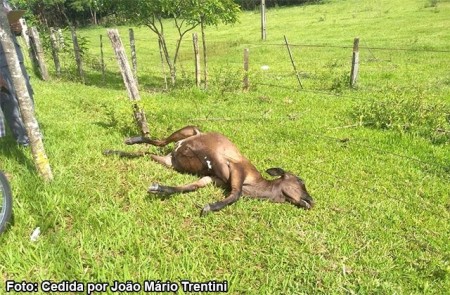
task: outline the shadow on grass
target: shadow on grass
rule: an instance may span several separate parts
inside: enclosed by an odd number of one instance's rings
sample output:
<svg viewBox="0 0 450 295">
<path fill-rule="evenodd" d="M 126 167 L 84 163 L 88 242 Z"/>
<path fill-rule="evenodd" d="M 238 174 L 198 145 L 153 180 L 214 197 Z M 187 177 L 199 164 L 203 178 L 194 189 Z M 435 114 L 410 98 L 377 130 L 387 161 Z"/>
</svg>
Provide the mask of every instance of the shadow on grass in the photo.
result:
<svg viewBox="0 0 450 295">
<path fill-rule="evenodd" d="M 15 161 L 24 166 L 29 170 L 33 170 L 34 166 L 33 162 L 25 155 L 24 151 L 26 148 L 18 145 L 11 135 L 7 134 L 5 137 L 0 139 L 0 155 Z M 14 209 L 9 222 L 8 223 L 5 232 L 6 232 L 15 225 L 15 220 Z M 6 175 L 10 174 L 10 171 L 4 170 L 2 163 L 0 163 L 0 168 Z M 13 198 L 14 200 L 14 195 Z"/>
<path fill-rule="evenodd" d="M 0 139 L 0 155 L 4 156 L 10 159 L 15 160 L 20 164 L 25 166 L 26 168 L 31 170 L 34 169 L 34 165 L 32 161 L 27 157 L 25 153 L 24 150 L 31 147 L 27 147 L 27 148 L 19 146 L 9 133 L 5 137 Z"/>
<path fill-rule="evenodd" d="M 121 134 L 124 138 L 136 135 L 136 137 L 139 133 L 136 129 L 135 127 L 129 126 L 122 126 L 117 120 L 111 119 L 106 122 L 103 122 L 99 121 L 92 123 L 95 125 L 107 130 L 112 130 L 113 132 Z"/>
</svg>

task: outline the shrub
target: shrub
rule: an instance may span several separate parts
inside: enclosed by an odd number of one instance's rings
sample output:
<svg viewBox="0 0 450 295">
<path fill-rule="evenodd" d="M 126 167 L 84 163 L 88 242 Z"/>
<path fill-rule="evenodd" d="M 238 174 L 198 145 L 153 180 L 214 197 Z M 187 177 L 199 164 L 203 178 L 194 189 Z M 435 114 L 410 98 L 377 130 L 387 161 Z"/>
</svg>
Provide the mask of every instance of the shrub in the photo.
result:
<svg viewBox="0 0 450 295">
<path fill-rule="evenodd" d="M 212 78 L 211 77 L 210 89 L 217 88 L 222 94 L 226 92 L 234 92 L 242 89 L 242 83 L 243 71 L 234 69 L 230 66 L 222 67 L 217 70 Z"/>
<path fill-rule="evenodd" d="M 397 130 L 402 133 L 409 133 L 421 136 L 429 139 L 434 143 L 446 143 L 450 142 L 450 107 L 448 103 L 430 100 L 425 91 L 416 89 L 413 93 L 400 90 L 388 91 L 388 94 L 382 98 L 373 98 L 368 101 L 363 101 L 357 104 L 353 111 L 352 115 L 356 117 L 362 125 L 380 129 L 386 129 Z"/>
<path fill-rule="evenodd" d="M 425 3 L 425 8 L 429 8 L 432 7 L 436 8 L 438 6 L 439 0 L 428 0 L 426 4 Z"/>
</svg>

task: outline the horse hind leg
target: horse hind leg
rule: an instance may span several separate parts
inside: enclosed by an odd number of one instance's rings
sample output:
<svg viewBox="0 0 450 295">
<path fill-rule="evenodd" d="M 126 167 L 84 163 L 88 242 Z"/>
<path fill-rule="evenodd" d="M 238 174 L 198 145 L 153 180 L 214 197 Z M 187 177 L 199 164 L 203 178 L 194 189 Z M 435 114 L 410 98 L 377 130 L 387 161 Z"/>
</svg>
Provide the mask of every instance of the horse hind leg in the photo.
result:
<svg viewBox="0 0 450 295">
<path fill-rule="evenodd" d="M 122 158 L 134 158 L 143 157 L 147 155 L 148 155 L 156 162 L 168 167 L 172 167 L 172 158 L 171 154 L 169 154 L 165 156 L 159 156 L 147 151 L 129 152 L 122 151 L 116 150 L 104 150 L 102 155 L 116 155 Z"/>
<path fill-rule="evenodd" d="M 152 154 L 150 156 L 152 160 L 153 160 L 158 163 L 170 168 L 173 167 L 172 160 L 172 156 L 173 155 L 169 154 L 165 156 L 160 156 Z"/>
<path fill-rule="evenodd" d="M 179 141 L 184 139 L 195 135 L 200 134 L 200 130 L 194 126 L 187 126 L 183 128 L 176 131 L 166 138 L 162 139 L 151 139 L 147 137 L 139 136 L 127 138 L 125 141 L 125 144 L 130 145 L 136 144 L 140 144 L 144 143 L 162 147 L 170 143 Z"/>
</svg>

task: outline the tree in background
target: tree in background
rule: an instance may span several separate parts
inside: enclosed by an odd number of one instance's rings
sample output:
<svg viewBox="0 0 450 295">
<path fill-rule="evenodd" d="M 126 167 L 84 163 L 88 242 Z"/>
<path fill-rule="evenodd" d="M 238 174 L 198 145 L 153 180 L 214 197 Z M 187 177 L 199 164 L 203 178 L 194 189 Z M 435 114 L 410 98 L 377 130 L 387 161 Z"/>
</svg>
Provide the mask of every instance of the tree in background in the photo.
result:
<svg viewBox="0 0 450 295">
<path fill-rule="evenodd" d="M 48 27 L 54 26 L 58 27 L 73 24 L 85 25 L 89 23 L 92 24 L 98 24 L 99 18 L 114 14 L 117 6 L 122 0 L 10 0 L 10 3 L 18 8 L 27 10 L 29 14 L 27 18 L 36 24 Z M 90 20 L 90 22 L 86 22 L 86 20 Z"/>
<path fill-rule="evenodd" d="M 323 0 L 265 0 L 265 5 L 268 9 L 269 7 L 286 6 L 294 6 L 298 5 L 317 4 L 323 2 Z M 258 9 L 261 4 L 261 0 L 235 0 L 233 1 L 239 5 L 240 5 L 241 9 L 246 10 L 253 10 Z"/>
<path fill-rule="evenodd" d="M 120 0 L 71 0 L 67 1 L 70 8 L 79 13 L 89 13 L 91 19 L 91 23 L 98 26 L 99 20 L 99 16 L 103 17 L 115 14 Z"/>
<path fill-rule="evenodd" d="M 147 26 L 158 38 L 161 45 L 164 58 L 170 70 L 172 85 L 176 80 L 176 66 L 181 42 L 187 33 L 197 27 L 201 26 L 203 44 L 205 79 L 206 84 L 206 46 L 205 27 L 221 23 L 231 24 L 236 22 L 240 8 L 233 0 L 11 0 L 11 2 L 19 8 L 27 10 L 37 23 L 47 28 L 81 24 L 86 24 L 85 20 L 90 19 L 92 24 L 98 24 L 100 18 L 113 14 L 128 23 Z M 174 24 L 178 35 L 173 55 L 170 54 L 165 34 L 164 26 L 168 24 L 167 19 Z"/>
<path fill-rule="evenodd" d="M 20 9 L 24 9 L 28 11 L 27 19 L 33 23 L 38 23 L 48 27 L 54 25 L 53 21 L 62 18 L 60 6 L 64 4 L 65 0 L 11 0 L 10 3 Z M 52 17 L 49 19 L 50 15 Z"/>
<path fill-rule="evenodd" d="M 165 60 L 169 68 L 173 86 L 176 80 L 176 64 L 182 39 L 188 32 L 202 24 L 202 31 L 206 25 L 216 25 L 220 23 L 236 23 L 240 7 L 231 0 L 124 0 L 120 2 L 119 11 L 125 19 L 125 17 L 139 25 L 146 26 L 157 35 L 161 45 Z M 176 28 L 178 35 L 173 56 L 170 55 L 164 29 L 165 24 L 164 19 L 171 19 Z M 203 48 L 206 49 L 205 43 Z"/>
<path fill-rule="evenodd" d="M 234 4 L 232 0 L 220 1 L 222 0 L 196 0 L 199 8 L 196 12 L 196 16 L 199 20 L 201 28 L 202 38 L 203 51 L 204 71 L 204 77 L 205 89 L 207 86 L 207 52 L 206 41 L 205 26 L 216 26 L 220 23 L 228 24 L 232 24 L 236 22 L 238 14 L 240 10 L 238 5 L 232 5 Z"/>
<path fill-rule="evenodd" d="M 105 1 L 95 0 L 74 0 L 70 5 L 75 11 L 82 12 L 88 10 L 91 16 L 91 20 L 92 24 L 97 25 L 98 23 L 97 14 L 100 7 L 103 3 L 101 3 Z"/>
</svg>

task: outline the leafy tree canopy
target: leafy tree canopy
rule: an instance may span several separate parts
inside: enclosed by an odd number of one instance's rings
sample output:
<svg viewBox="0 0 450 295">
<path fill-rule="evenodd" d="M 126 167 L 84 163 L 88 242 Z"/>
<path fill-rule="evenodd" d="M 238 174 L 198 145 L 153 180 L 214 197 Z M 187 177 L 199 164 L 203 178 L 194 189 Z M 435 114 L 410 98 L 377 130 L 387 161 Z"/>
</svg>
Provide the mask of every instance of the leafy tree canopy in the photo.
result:
<svg viewBox="0 0 450 295">
<path fill-rule="evenodd" d="M 175 83 L 176 73 L 176 65 L 180 44 L 185 34 L 201 25 L 203 43 L 205 38 L 204 30 L 205 26 L 216 25 L 220 23 L 228 24 L 237 22 L 240 7 L 232 0 L 12 0 L 18 7 L 27 9 L 33 13 L 35 20 L 46 27 L 55 26 L 84 24 L 84 19 L 91 19 L 92 23 L 97 24 L 99 18 L 113 14 L 118 19 L 123 20 L 127 23 L 146 26 L 157 35 L 165 60 L 169 67 L 173 84 Z M 166 40 L 164 26 L 168 23 L 164 19 L 172 20 L 178 32 L 178 40 L 172 55 L 170 54 Z"/>
</svg>

